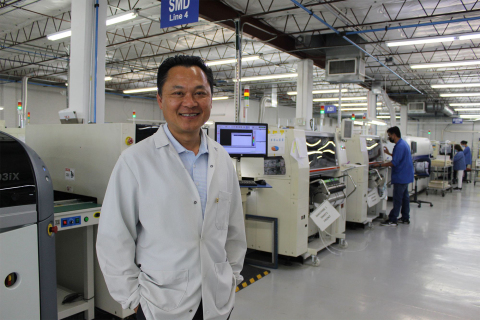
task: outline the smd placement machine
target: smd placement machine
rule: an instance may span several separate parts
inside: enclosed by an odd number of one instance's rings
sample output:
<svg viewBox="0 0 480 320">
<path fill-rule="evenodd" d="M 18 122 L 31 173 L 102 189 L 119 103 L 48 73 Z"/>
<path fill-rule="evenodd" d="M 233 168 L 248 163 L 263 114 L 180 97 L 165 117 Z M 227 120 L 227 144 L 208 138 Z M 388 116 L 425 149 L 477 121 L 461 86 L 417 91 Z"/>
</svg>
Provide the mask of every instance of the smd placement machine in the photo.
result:
<svg viewBox="0 0 480 320">
<path fill-rule="evenodd" d="M 329 133 L 310 132 L 294 129 L 275 129 L 269 131 L 269 157 L 264 159 L 252 158 L 241 159 L 241 172 L 243 177 L 251 177 L 255 179 L 263 179 L 273 188 L 268 190 L 252 190 L 247 200 L 247 215 L 270 217 L 278 219 L 278 253 L 288 259 L 300 258 L 302 261 L 311 256 L 315 266 L 319 263 L 317 252 L 336 242 L 346 245 L 345 240 L 345 226 L 346 176 L 341 172 L 338 155 L 343 155 L 342 159 L 346 160 L 344 143 L 337 143 L 338 135 Z M 275 249 L 272 240 L 272 230 L 260 222 L 246 220 L 247 241 L 249 250 L 253 250 L 271 253 Z M 338 213 L 338 217 L 333 218 L 322 231 L 310 216 L 326 200 Z"/>
</svg>

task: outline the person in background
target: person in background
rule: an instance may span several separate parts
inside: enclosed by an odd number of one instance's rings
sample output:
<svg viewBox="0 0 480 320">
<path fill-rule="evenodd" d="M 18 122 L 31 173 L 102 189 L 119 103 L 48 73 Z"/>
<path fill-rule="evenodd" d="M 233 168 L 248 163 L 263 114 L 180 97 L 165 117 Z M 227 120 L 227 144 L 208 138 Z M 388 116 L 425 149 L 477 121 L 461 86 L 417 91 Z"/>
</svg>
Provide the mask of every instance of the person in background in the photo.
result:
<svg viewBox="0 0 480 320">
<path fill-rule="evenodd" d="M 392 167 L 393 200 L 394 206 L 389 215 L 389 218 L 381 224 L 382 226 L 397 227 L 399 222 L 405 224 L 410 224 L 410 203 L 408 185 L 414 181 L 414 168 L 410 148 L 407 142 L 401 138 L 401 133 L 399 128 L 396 126 L 388 129 L 387 132 L 389 141 L 396 144 L 391 154 L 385 146 L 384 152 L 392 157 L 392 161 L 390 162 L 380 164 L 375 166 L 388 167 Z M 400 220 L 397 219 L 401 210 L 402 216 Z"/>
<path fill-rule="evenodd" d="M 454 164 L 454 170 L 457 171 L 457 187 L 452 190 L 462 190 L 463 175 L 465 170 L 466 170 L 465 160 L 465 156 L 462 148 L 459 144 L 455 144 L 454 149 L 455 147 L 456 153 L 453 160 Z"/>
<path fill-rule="evenodd" d="M 465 158 L 465 163 L 467 168 L 472 165 L 472 157 L 470 148 L 467 145 L 467 141 L 463 140 L 462 142 L 461 140 L 461 145 L 463 149 L 463 151 Z M 465 175 L 465 180 L 466 178 L 466 173 Z"/>
</svg>

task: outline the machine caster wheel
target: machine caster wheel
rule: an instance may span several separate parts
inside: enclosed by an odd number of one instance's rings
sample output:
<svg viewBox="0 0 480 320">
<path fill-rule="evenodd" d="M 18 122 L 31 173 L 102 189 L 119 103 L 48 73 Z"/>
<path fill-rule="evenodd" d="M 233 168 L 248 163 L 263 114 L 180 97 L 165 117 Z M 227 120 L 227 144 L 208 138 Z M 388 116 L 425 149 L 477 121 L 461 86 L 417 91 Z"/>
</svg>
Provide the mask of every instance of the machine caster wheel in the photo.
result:
<svg viewBox="0 0 480 320">
<path fill-rule="evenodd" d="M 348 242 L 344 239 L 340 239 L 339 245 L 344 249 L 348 248 Z"/>
<path fill-rule="evenodd" d="M 426 195 L 428 196 L 428 191 L 426 191 Z"/>
<path fill-rule="evenodd" d="M 314 267 L 319 267 L 320 265 L 320 261 L 318 257 L 316 256 L 312 256 L 312 262 Z"/>
<path fill-rule="evenodd" d="M 442 191 L 442 197 L 446 196 L 445 195 L 444 191 L 443 193 Z"/>
<path fill-rule="evenodd" d="M 419 203 L 418 208 L 421 208 L 421 205 Z"/>
<path fill-rule="evenodd" d="M 433 207 L 433 204 L 430 204 L 430 207 Z"/>
</svg>

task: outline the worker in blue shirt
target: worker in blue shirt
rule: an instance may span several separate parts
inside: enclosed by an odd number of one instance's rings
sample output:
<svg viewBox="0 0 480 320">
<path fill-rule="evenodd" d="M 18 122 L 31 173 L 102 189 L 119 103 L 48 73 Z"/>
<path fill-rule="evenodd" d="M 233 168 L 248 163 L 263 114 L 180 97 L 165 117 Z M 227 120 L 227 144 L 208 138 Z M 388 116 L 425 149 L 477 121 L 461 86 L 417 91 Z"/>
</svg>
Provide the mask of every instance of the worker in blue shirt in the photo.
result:
<svg viewBox="0 0 480 320">
<path fill-rule="evenodd" d="M 470 166 L 471 169 L 472 161 L 472 156 L 470 148 L 467 145 L 467 141 L 463 140 L 462 142 L 461 140 L 461 145 L 463 149 L 463 151 L 465 158 L 465 163 L 467 168 Z M 465 173 L 465 177 L 466 179 L 466 175 Z"/>
<path fill-rule="evenodd" d="M 457 187 L 452 190 L 462 190 L 462 183 L 464 171 L 466 170 L 466 165 L 465 156 L 462 147 L 457 144 L 454 146 L 456 153 L 453 160 L 453 168 L 457 173 Z"/>
<path fill-rule="evenodd" d="M 388 129 L 387 132 L 389 141 L 396 144 L 391 154 L 386 146 L 383 151 L 392 157 L 393 161 L 376 165 L 383 167 L 392 167 L 391 183 L 393 184 L 393 208 L 390 212 L 389 217 L 386 221 L 381 224 L 382 226 L 397 227 L 399 222 L 405 224 L 410 224 L 410 203 L 408 185 L 414 181 L 414 168 L 410 148 L 407 142 L 401 138 L 401 133 L 399 128 L 396 126 Z M 402 215 L 401 219 L 397 219 L 401 210 Z"/>
</svg>

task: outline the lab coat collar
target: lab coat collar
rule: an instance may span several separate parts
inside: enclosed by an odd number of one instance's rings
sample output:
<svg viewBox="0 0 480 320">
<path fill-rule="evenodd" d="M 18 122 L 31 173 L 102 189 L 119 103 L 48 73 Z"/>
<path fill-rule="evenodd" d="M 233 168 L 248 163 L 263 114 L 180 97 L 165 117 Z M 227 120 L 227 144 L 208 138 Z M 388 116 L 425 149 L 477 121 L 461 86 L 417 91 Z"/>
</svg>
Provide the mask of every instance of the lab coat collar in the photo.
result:
<svg viewBox="0 0 480 320">
<path fill-rule="evenodd" d="M 187 150 L 177 141 L 177 146 L 172 140 L 171 142 L 169 138 L 165 131 L 166 129 L 170 132 L 167 124 L 162 124 L 152 138 L 154 138 L 155 145 L 157 149 L 171 144 L 178 153 L 180 153 Z M 207 142 L 207 136 L 203 130 L 201 130 L 201 144 L 199 150 L 199 154 L 205 153 L 209 153 L 210 146 Z M 174 139 L 173 135 L 172 136 Z"/>
</svg>

